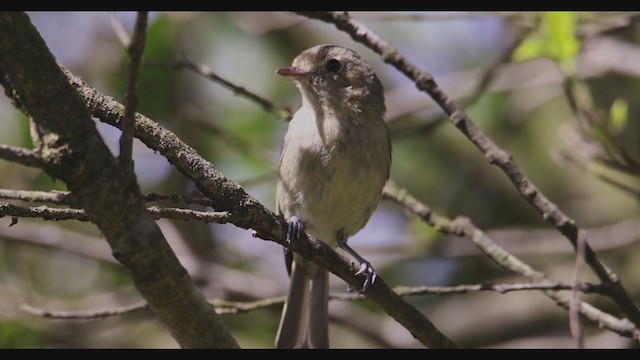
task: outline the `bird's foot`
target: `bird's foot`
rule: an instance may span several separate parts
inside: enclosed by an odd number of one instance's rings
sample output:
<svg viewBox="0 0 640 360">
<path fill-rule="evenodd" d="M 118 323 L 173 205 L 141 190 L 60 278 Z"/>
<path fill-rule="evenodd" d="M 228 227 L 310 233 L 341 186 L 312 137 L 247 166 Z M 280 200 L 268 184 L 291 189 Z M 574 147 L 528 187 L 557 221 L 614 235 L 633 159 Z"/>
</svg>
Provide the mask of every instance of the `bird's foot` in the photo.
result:
<svg viewBox="0 0 640 360">
<path fill-rule="evenodd" d="M 370 286 L 376 281 L 377 275 L 375 271 L 369 262 L 365 261 L 360 264 L 360 269 L 354 274 L 357 275 L 365 274 L 365 280 L 361 288 L 358 292 L 358 294 L 362 294 L 369 289 Z M 347 288 L 347 292 L 352 292 L 355 290 L 354 287 L 349 284 Z"/>
<path fill-rule="evenodd" d="M 290 245 L 292 241 L 297 241 L 301 235 L 304 231 L 304 227 L 300 219 L 296 216 L 291 216 L 288 221 L 288 225 L 286 241 L 285 252 L 286 253 L 290 251 Z"/>
</svg>

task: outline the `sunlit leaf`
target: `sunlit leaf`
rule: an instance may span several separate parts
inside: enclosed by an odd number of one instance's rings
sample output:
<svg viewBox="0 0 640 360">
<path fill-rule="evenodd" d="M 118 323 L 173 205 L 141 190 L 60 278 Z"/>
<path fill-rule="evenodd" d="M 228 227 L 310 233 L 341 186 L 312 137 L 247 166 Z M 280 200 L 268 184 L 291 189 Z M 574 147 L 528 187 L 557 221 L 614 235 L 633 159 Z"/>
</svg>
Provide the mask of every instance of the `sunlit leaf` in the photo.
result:
<svg viewBox="0 0 640 360">
<path fill-rule="evenodd" d="M 576 20 L 574 12 L 546 12 L 543 18 L 543 25 L 547 33 L 548 56 L 557 61 L 565 61 L 573 58 L 579 52 L 579 42 L 575 36 L 575 30 Z"/>
<path fill-rule="evenodd" d="M 535 58 L 545 56 L 544 47 L 544 39 L 538 35 L 535 35 L 522 42 L 514 52 L 513 55 L 513 59 L 517 61 L 524 61 Z"/>
<path fill-rule="evenodd" d="M 612 103 L 609 114 L 609 130 L 615 135 L 619 134 L 624 128 L 627 122 L 628 116 L 628 103 L 624 99 L 618 98 Z"/>
<path fill-rule="evenodd" d="M 574 12 L 547 12 L 543 14 L 542 23 L 542 31 L 533 34 L 523 42 L 514 52 L 513 58 L 517 61 L 523 61 L 538 57 L 547 57 L 563 64 L 563 66 L 571 70 L 571 65 L 567 63 L 572 61 L 578 52 L 580 47 L 579 40 L 575 37 L 576 17 Z"/>
</svg>

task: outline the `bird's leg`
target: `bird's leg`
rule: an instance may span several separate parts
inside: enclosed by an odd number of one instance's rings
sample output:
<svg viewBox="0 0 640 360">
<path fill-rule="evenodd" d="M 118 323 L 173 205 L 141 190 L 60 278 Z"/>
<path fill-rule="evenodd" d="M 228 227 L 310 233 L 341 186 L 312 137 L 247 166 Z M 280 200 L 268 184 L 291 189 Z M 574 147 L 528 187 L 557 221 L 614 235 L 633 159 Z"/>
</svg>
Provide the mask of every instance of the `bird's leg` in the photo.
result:
<svg viewBox="0 0 640 360">
<path fill-rule="evenodd" d="M 354 274 L 356 275 L 365 274 L 365 280 L 359 293 L 360 294 L 364 293 L 371 285 L 375 282 L 377 275 L 371 264 L 362 257 L 354 250 L 348 246 L 346 242 L 340 242 L 339 247 L 346 251 L 356 259 L 360 264 L 360 269 Z M 353 288 L 349 287 L 349 292 Z"/>
</svg>

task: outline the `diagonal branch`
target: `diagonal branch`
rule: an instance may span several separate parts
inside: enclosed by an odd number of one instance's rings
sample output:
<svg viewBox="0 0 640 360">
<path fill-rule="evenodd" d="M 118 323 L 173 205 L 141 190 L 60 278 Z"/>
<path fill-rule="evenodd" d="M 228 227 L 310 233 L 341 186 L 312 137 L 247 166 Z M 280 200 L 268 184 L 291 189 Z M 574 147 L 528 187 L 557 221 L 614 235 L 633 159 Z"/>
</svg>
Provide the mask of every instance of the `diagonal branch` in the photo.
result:
<svg viewBox="0 0 640 360">
<path fill-rule="evenodd" d="M 346 12 L 300 12 L 301 15 L 333 24 L 340 30 L 350 35 L 352 39 L 368 47 L 380 55 L 385 63 L 389 63 L 415 83 L 418 89 L 429 94 L 438 105 L 445 111 L 453 125 L 461 131 L 483 154 L 489 163 L 498 166 L 515 186 L 524 199 L 561 233 L 569 240 L 576 250 L 578 246 L 578 238 L 580 230 L 576 225 L 574 220 L 570 218 L 543 194 L 532 181 L 527 178 L 517 165 L 510 154 L 499 147 L 489 138 L 482 131 L 455 102 L 450 99 L 438 85 L 430 74 L 418 68 L 389 44 L 367 28 L 353 20 Z M 585 243 L 585 260 L 600 280 L 611 288 L 611 297 L 618 305 L 624 313 L 636 326 L 640 326 L 640 311 L 623 286 L 618 276 L 602 263 L 589 245 Z"/>
<path fill-rule="evenodd" d="M 384 189 L 383 197 L 398 204 L 411 213 L 415 215 L 441 233 L 467 237 L 496 264 L 509 271 L 526 277 L 534 281 L 549 281 L 543 273 L 533 268 L 515 256 L 509 253 L 473 224 L 469 219 L 461 217 L 451 220 L 432 212 L 430 208 L 409 194 L 403 189 L 397 187 L 389 182 Z M 640 330 L 626 319 L 621 320 L 585 302 L 579 301 L 576 308 L 581 314 L 599 325 L 612 331 L 640 342 Z M 543 291 L 543 293 L 561 307 L 568 310 L 572 299 L 551 291 Z M 610 284 L 600 284 L 600 294 L 604 294 L 610 297 L 613 296 Z"/>
<path fill-rule="evenodd" d="M 226 88 L 232 91 L 235 95 L 239 95 L 246 98 L 262 107 L 266 111 L 280 118 L 289 120 L 292 115 L 292 111 L 287 108 L 280 108 L 268 99 L 256 94 L 241 86 L 239 86 L 215 73 L 212 69 L 207 66 L 194 63 L 185 56 L 182 59 L 171 63 L 149 60 L 144 61 L 146 66 L 165 67 L 181 70 L 185 69 L 193 72 L 221 85 Z"/>
</svg>

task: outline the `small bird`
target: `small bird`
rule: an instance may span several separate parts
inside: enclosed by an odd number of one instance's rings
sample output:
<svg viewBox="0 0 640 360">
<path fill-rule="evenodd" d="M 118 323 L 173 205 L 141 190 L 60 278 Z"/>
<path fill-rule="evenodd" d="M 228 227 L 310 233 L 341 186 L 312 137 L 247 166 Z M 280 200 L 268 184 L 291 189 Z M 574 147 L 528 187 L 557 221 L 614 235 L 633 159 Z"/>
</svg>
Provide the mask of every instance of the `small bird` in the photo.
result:
<svg viewBox="0 0 640 360">
<path fill-rule="evenodd" d="M 334 248 L 339 247 L 351 254 L 360 264 L 359 274 L 365 274 L 366 278 L 361 291 L 365 291 L 375 280 L 376 274 L 370 264 L 347 245 L 347 240 L 365 226 L 380 201 L 383 187 L 389 177 L 391 161 L 391 147 L 389 131 L 384 116 L 386 110 L 382 85 L 370 65 L 354 51 L 334 45 L 318 45 L 302 52 L 293 61 L 292 66 L 277 69 L 277 74 L 293 79 L 302 96 L 302 105 L 290 121 L 283 145 L 278 171 L 276 198 L 277 213 L 289 221 L 287 241 L 295 241 L 302 232 Z M 276 347 L 281 348 L 307 347 L 312 348 L 328 348 L 328 274 L 326 270 L 285 248 L 285 258 L 291 281 L 276 337 Z"/>
</svg>

